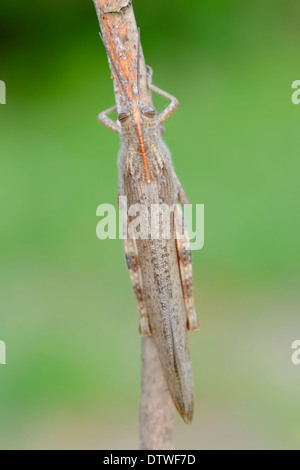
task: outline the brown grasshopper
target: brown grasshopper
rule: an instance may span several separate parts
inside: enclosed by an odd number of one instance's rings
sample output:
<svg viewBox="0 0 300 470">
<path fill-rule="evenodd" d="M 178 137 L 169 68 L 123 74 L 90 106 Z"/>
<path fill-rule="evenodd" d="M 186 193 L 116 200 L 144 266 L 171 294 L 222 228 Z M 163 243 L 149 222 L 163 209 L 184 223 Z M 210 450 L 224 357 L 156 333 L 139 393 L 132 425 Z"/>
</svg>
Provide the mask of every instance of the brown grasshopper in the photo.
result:
<svg viewBox="0 0 300 470">
<path fill-rule="evenodd" d="M 117 110 L 116 105 L 102 112 L 97 116 L 100 122 L 120 136 L 121 148 L 119 155 L 119 202 L 126 195 L 128 207 L 141 203 L 146 209 L 146 215 L 150 214 L 152 205 L 166 205 L 172 209 L 171 214 L 170 234 L 169 238 L 142 238 L 136 237 L 130 228 L 131 217 L 127 211 L 124 216 L 124 225 L 128 228 L 128 237 L 124 239 L 124 248 L 130 276 L 137 302 L 139 314 L 139 331 L 142 336 L 153 336 L 166 382 L 173 401 L 179 413 L 188 424 L 192 421 L 194 402 L 194 391 L 192 371 L 188 346 L 187 330 L 194 331 L 199 328 L 194 306 L 190 244 L 186 227 L 182 230 L 182 211 L 176 203 L 178 200 L 182 205 L 188 203 L 186 196 L 173 168 L 169 151 L 162 139 L 162 124 L 177 108 L 179 104 L 176 98 L 152 84 L 152 69 L 148 66 L 148 86 L 150 90 L 159 94 L 171 101 L 164 111 L 157 115 L 155 108 L 146 105 L 140 100 L 132 103 L 128 99 L 127 107 L 118 113 L 118 122 L 112 121 L 107 115 Z M 126 96 L 126 90 L 116 65 L 107 51 L 120 83 Z M 136 76 L 139 85 L 139 69 Z"/>
</svg>

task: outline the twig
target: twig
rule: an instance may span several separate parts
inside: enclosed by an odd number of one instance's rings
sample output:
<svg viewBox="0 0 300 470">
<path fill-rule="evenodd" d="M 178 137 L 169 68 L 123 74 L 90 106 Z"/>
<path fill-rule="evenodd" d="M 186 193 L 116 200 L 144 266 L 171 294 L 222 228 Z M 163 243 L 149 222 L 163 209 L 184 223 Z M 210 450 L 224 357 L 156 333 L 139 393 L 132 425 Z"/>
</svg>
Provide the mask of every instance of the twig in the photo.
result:
<svg viewBox="0 0 300 470">
<path fill-rule="evenodd" d="M 132 5 L 130 0 L 93 0 L 95 5 L 105 46 L 107 51 L 114 84 L 114 90 L 118 112 L 125 108 L 128 100 L 139 100 L 137 82 L 137 55 L 138 33 Z M 140 405 L 140 448 L 152 450 L 173 449 L 172 434 L 174 422 L 174 406 L 170 397 L 162 372 L 155 346 L 152 338 L 142 338 L 142 385 Z M 145 105 L 152 105 L 151 93 L 147 86 L 147 74 L 142 49 L 140 47 L 140 97 Z M 110 57 L 116 63 L 118 73 L 111 62 Z M 119 73 L 125 89 L 124 91 L 118 78 Z"/>
<path fill-rule="evenodd" d="M 153 339 L 151 337 L 142 339 L 142 390 L 140 404 L 140 449 L 158 450 L 165 449 L 174 449 L 172 435 L 174 424 L 174 406 L 169 394 L 162 372 L 158 356 Z"/>
</svg>

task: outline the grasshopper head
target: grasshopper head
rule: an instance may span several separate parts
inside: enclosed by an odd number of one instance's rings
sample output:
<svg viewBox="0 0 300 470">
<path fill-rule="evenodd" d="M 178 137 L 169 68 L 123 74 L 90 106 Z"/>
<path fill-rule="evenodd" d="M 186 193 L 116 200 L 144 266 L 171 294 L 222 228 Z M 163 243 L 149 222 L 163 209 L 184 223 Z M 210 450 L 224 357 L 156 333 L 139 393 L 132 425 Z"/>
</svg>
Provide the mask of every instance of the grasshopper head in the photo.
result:
<svg viewBox="0 0 300 470">
<path fill-rule="evenodd" d="M 151 106 L 146 106 L 142 104 L 135 106 L 133 110 L 123 109 L 118 115 L 118 119 L 122 127 L 130 127 L 130 125 L 137 123 L 143 124 L 147 124 L 151 125 L 151 123 L 155 124 L 157 114 L 155 108 Z"/>
</svg>

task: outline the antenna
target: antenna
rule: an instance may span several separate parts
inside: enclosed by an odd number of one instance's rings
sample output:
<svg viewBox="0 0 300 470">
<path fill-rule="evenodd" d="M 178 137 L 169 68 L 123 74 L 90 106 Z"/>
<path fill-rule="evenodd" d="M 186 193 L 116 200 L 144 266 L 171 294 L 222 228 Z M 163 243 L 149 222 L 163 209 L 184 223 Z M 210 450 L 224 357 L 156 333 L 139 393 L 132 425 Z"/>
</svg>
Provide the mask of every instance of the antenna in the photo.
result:
<svg viewBox="0 0 300 470">
<path fill-rule="evenodd" d="M 137 55 L 137 85 L 138 91 L 139 101 L 141 101 L 140 92 L 140 28 L 138 28 L 138 38 Z"/>
<path fill-rule="evenodd" d="M 116 64 L 112 58 L 112 57 L 104 41 L 104 39 L 100 31 L 99 33 L 100 37 L 106 50 L 106 52 L 112 64 L 117 76 L 122 88 L 125 95 L 128 101 L 129 101 L 128 95 L 123 81 L 121 78 L 121 76 Z"/>
</svg>

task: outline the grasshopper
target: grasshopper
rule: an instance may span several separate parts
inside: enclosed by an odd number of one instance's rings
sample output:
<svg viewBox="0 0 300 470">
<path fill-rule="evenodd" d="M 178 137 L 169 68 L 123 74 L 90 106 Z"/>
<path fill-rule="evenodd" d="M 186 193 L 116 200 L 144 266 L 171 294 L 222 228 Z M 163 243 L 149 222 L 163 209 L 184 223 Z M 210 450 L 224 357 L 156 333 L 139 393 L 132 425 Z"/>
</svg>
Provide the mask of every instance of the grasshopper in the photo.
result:
<svg viewBox="0 0 300 470">
<path fill-rule="evenodd" d="M 139 315 L 139 331 L 142 336 L 153 336 L 166 382 L 175 406 L 185 422 L 190 423 L 193 417 L 194 399 L 194 390 L 192 370 L 188 345 L 187 331 L 194 331 L 199 329 L 194 305 L 190 245 L 187 229 L 181 223 L 183 219 L 181 208 L 176 204 L 177 200 L 183 205 L 189 202 L 173 168 L 170 152 L 162 138 L 162 124 L 177 108 L 179 104 L 176 98 L 152 84 L 152 69 L 148 67 L 148 86 L 151 91 L 157 93 L 170 100 L 169 105 L 158 115 L 154 107 L 145 105 L 140 98 L 134 102 L 127 100 L 126 109 L 119 111 L 117 123 L 107 116 L 118 109 L 114 106 L 97 115 L 100 122 L 120 136 L 121 144 L 119 155 L 119 201 L 126 196 L 128 205 L 141 204 L 146 208 L 146 215 L 150 214 L 152 205 L 167 205 L 171 210 L 170 236 L 166 238 L 162 237 L 137 238 L 130 228 L 131 217 L 128 210 L 124 215 L 124 225 L 128 236 L 124 238 L 124 249 L 131 281 L 136 298 Z M 116 64 L 107 50 L 108 55 L 126 97 L 126 90 Z M 139 65 L 138 65 L 137 81 L 139 89 Z M 140 42 L 138 41 L 138 63 Z M 160 218 L 158 224 L 162 223 Z"/>
</svg>

